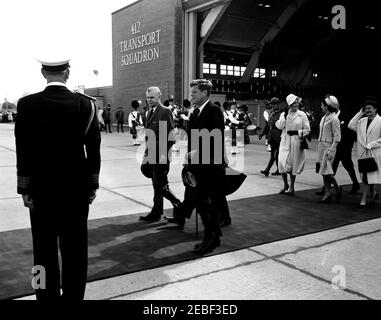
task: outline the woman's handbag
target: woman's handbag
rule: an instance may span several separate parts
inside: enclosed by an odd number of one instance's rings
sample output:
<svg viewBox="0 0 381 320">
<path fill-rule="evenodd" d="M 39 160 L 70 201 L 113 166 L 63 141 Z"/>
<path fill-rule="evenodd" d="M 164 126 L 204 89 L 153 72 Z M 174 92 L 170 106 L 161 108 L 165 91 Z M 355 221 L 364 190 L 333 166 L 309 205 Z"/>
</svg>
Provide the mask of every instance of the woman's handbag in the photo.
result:
<svg viewBox="0 0 381 320">
<path fill-rule="evenodd" d="M 377 171 L 377 164 L 374 158 L 375 157 L 366 157 L 368 158 L 364 158 L 358 159 L 358 169 L 360 173 L 367 173 Z M 372 151 L 369 150 L 365 150 L 361 156 L 366 152 L 367 153 Z"/>
<path fill-rule="evenodd" d="M 301 138 L 300 148 L 301 150 L 308 149 L 309 149 L 309 146 L 306 140 L 306 137 L 302 137 L 304 138 Z"/>
</svg>

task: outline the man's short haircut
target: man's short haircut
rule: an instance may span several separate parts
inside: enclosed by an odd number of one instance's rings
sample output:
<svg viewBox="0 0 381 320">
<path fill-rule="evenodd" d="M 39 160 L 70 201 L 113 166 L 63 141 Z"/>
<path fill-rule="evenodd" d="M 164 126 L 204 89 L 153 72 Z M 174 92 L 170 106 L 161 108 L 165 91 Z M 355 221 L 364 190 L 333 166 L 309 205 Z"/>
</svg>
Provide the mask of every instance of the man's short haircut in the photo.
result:
<svg viewBox="0 0 381 320">
<path fill-rule="evenodd" d="M 190 108 L 191 104 L 190 100 L 186 99 L 184 99 L 183 102 L 183 106 L 187 108 Z"/>
<path fill-rule="evenodd" d="M 192 87 L 197 86 L 200 91 L 204 91 L 206 90 L 208 95 L 210 95 L 213 86 L 211 82 L 212 81 L 210 81 L 206 79 L 195 79 L 190 82 L 190 87 Z"/>
<path fill-rule="evenodd" d="M 132 100 L 131 103 L 131 107 L 135 109 L 138 109 L 140 105 L 138 101 L 136 100 Z"/>
<path fill-rule="evenodd" d="M 48 70 L 44 68 L 42 68 L 42 69 L 46 75 L 51 76 L 57 76 L 61 77 L 65 76 L 67 70 L 69 70 L 69 68 L 67 68 L 63 70 Z"/>
<path fill-rule="evenodd" d="M 148 88 L 146 93 L 153 93 L 157 94 L 160 98 L 161 96 L 161 92 L 159 88 L 159 87 L 156 86 L 152 86 Z"/>
</svg>

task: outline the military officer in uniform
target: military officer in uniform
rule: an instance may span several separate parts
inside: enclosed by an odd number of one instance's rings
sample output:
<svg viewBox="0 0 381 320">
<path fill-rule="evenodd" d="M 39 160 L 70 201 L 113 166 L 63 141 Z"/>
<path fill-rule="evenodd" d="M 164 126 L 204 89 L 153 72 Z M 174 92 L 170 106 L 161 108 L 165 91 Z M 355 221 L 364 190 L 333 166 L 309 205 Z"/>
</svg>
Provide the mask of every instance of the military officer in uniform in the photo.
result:
<svg viewBox="0 0 381 320">
<path fill-rule="evenodd" d="M 88 96 L 70 91 L 66 86 L 70 71 L 69 59 L 58 61 L 42 61 L 42 74 L 47 81 L 47 87 L 41 92 L 21 98 L 18 103 L 18 120 L 15 126 L 18 183 L 17 192 L 22 195 L 25 207 L 29 207 L 33 242 L 34 266 L 43 266 L 46 286 L 35 287 L 37 300 L 82 300 L 84 296 L 87 276 L 87 223 L 89 206 L 95 198 L 99 184 L 98 179 L 100 168 L 100 134 L 94 99 Z M 62 261 L 62 283 L 60 283 L 60 273 L 58 253 L 58 242 Z M 68 118 L 72 119 L 70 126 L 66 125 Z"/>
</svg>

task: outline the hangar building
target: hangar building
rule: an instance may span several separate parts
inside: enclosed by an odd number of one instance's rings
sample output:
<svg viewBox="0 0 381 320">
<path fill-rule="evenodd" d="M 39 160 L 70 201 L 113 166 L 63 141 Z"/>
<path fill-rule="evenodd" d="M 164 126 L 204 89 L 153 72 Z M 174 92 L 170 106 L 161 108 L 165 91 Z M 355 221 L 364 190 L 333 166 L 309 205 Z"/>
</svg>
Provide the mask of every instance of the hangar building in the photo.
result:
<svg viewBox="0 0 381 320">
<path fill-rule="evenodd" d="M 368 0 L 357 1 L 317 0 L 141 0 L 112 13 L 113 79 L 112 94 L 114 107 L 122 106 L 126 111 L 130 111 L 130 101 L 134 99 L 144 100 L 146 87 L 156 85 L 161 88 L 164 100 L 172 96 L 179 105 L 184 98 L 189 98 L 189 81 L 194 78 L 208 78 L 214 83 L 212 100 L 223 102 L 227 96 L 233 97 L 240 103 L 246 103 L 257 119 L 257 124 L 261 125 L 261 114 L 264 100 L 276 96 L 283 100 L 287 94 L 293 93 L 302 97 L 306 103 L 318 109 L 321 97 L 327 93 L 336 95 L 343 106 L 356 110 L 364 96 L 377 96 L 380 48 L 376 43 L 380 37 L 375 2 Z"/>
</svg>

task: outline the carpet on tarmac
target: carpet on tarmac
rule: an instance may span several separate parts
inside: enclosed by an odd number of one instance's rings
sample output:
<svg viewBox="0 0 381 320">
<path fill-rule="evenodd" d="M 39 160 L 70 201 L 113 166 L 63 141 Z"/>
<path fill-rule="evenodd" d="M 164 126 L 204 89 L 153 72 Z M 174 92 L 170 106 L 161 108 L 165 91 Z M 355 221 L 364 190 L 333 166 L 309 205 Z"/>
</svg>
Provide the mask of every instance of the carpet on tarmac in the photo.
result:
<svg viewBox="0 0 381 320">
<path fill-rule="evenodd" d="M 229 204 L 233 225 L 223 228 L 222 245 L 211 254 L 217 254 L 290 238 L 381 217 L 380 203 L 368 208 L 359 208 L 360 195 L 343 194 L 342 203 L 321 204 L 316 202 L 321 198 L 315 194 L 315 189 L 296 192 L 294 196 L 282 195 L 269 195 L 230 201 Z M 191 250 L 197 241 L 195 215 L 186 222 L 185 230 L 181 231 L 174 225 L 163 222 L 149 223 L 137 221 L 140 214 L 133 214 L 89 221 L 89 256 L 88 281 L 92 281 L 199 258 Z M 33 294 L 31 286 L 32 272 L 32 242 L 30 229 L 21 229 L 0 233 L 0 299 L 8 299 Z M 199 218 L 199 238 L 203 238 L 201 221 Z M 171 210 L 166 210 L 165 214 L 171 215 Z"/>
</svg>

